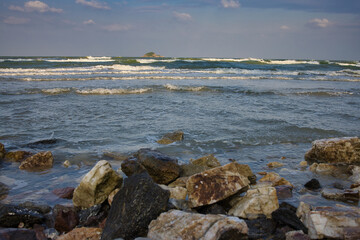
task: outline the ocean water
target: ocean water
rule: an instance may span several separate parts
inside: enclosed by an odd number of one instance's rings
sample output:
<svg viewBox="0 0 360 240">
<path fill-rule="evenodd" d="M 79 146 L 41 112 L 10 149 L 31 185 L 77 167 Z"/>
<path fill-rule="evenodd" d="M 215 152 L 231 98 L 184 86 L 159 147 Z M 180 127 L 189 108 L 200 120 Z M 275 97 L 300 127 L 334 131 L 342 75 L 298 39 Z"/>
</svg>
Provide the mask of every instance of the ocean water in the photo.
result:
<svg viewBox="0 0 360 240">
<path fill-rule="evenodd" d="M 231 158 L 241 163 L 249 164 L 253 172 L 272 171 L 279 173 L 294 185 L 293 198 L 287 200 L 295 204 L 302 200 L 316 205 L 336 203 L 321 198 L 320 193 L 303 191 L 303 184 L 314 177 L 318 178 L 323 186 L 331 187 L 335 181 L 349 188 L 350 182 L 343 176 L 319 176 L 299 167 L 299 162 L 303 160 L 305 152 L 311 148 L 311 142 L 318 139 L 351 136 L 360 136 L 360 61 L 354 61 L 271 59 L 237 58 L 232 59 L 218 58 L 161 58 L 157 59 L 114 57 L 0 57 L 0 142 L 4 144 L 7 150 L 25 150 L 35 152 L 49 150 L 55 155 L 54 168 L 39 172 L 29 172 L 18 169 L 18 163 L 2 162 L 0 166 L 0 181 L 11 187 L 9 196 L 1 202 L 19 203 L 28 200 L 53 205 L 70 201 L 58 199 L 51 193 L 52 189 L 71 186 L 76 187 L 84 174 L 88 172 L 97 161 L 107 158 L 115 170 L 120 167 L 121 161 L 108 156 L 115 155 L 121 159 L 143 147 L 155 149 L 178 159 L 181 164 L 193 159 L 212 153 L 225 165 Z M 155 142 L 165 134 L 181 129 L 185 134 L 184 141 L 162 146 Z M 265 165 L 273 161 L 283 162 L 285 167 L 269 170 Z M 72 165 L 66 168 L 61 164 L 68 159 Z M 54 140 L 46 143 L 36 143 L 46 139 Z"/>
</svg>

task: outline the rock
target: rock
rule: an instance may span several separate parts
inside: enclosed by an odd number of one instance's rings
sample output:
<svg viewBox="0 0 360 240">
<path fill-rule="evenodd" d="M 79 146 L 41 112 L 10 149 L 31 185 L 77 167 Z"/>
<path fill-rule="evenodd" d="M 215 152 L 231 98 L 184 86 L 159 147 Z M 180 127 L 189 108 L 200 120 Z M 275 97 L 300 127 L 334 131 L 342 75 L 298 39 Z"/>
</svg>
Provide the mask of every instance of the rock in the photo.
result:
<svg viewBox="0 0 360 240">
<path fill-rule="evenodd" d="M 308 165 L 307 161 L 302 161 L 299 163 L 300 167 L 307 167 Z"/>
<path fill-rule="evenodd" d="M 350 165 L 347 170 L 351 175 L 349 178 L 349 180 L 353 182 L 355 184 L 359 184 L 360 186 L 360 166 Z"/>
<path fill-rule="evenodd" d="M 108 198 L 108 202 L 110 206 L 111 206 L 113 199 L 118 191 L 121 189 L 119 188 L 114 189 L 109 195 Z"/>
<path fill-rule="evenodd" d="M 81 210 L 78 215 L 79 215 L 79 226 L 88 227 L 100 227 L 101 222 L 108 216 L 108 213 L 110 209 L 110 206 L 105 202 L 102 204 L 95 205 L 89 208 Z"/>
<path fill-rule="evenodd" d="M 52 168 L 54 160 L 52 153 L 49 151 L 45 152 L 40 152 L 32 156 L 27 158 L 20 164 L 19 168 L 23 170 L 41 170 L 45 169 Z"/>
<path fill-rule="evenodd" d="M 335 166 L 330 164 L 322 163 L 313 163 L 309 168 L 309 170 L 315 173 L 320 174 L 327 175 L 331 175 L 335 176 L 340 173 L 339 169 Z"/>
<path fill-rule="evenodd" d="M 14 151 L 6 153 L 5 158 L 6 161 L 15 162 L 21 162 L 25 160 L 27 158 L 33 155 L 31 152 L 25 151 Z"/>
<path fill-rule="evenodd" d="M 67 168 L 71 166 L 71 164 L 69 160 L 65 160 L 63 163 L 63 166 Z"/>
<path fill-rule="evenodd" d="M 270 168 L 276 168 L 284 166 L 284 164 L 279 162 L 271 162 L 266 165 Z"/>
<path fill-rule="evenodd" d="M 46 229 L 43 231 L 46 238 L 47 237 L 49 239 L 50 239 L 54 240 L 58 238 L 59 234 L 57 230 L 53 228 L 50 228 Z"/>
<path fill-rule="evenodd" d="M 53 211 L 55 222 L 54 228 L 61 233 L 65 232 L 65 233 L 70 231 L 76 227 L 78 225 L 79 221 L 79 217 L 77 212 L 74 207 L 70 207 L 59 205 L 55 205 Z"/>
<path fill-rule="evenodd" d="M 349 207 L 338 204 L 336 207 L 316 207 L 311 211 L 309 211 L 305 214 L 307 215 L 304 219 L 304 224 L 308 229 L 308 234 L 311 239 L 335 238 L 336 239 L 360 239 L 360 209 L 356 207 Z"/>
<path fill-rule="evenodd" d="M 167 184 L 179 177 L 180 171 L 180 167 L 179 167 L 177 159 L 172 158 L 157 151 L 148 149 L 141 149 L 134 155 L 138 159 L 139 163 L 145 167 L 149 174 L 156 183 L 161 184 Z"/>
<path fill-rule="evenodd" d="M 314 162 L 337 163 L 344 163 L 349 164 L 360 163 L 360 141 L 358 137 L 348 137 L 346 138 L 337 138 L 317 140 L 312 143 L 312 147 L 305 155 L 305 160 L 309 162 Z"/>
<path fill-rule="evenodd" d="M 277 222 L 278 224 L 282 225 L 286 225 L 290 227 L 295 230 L 301 230 L 306 233 L 308 232 L 308 230 L 305 226 L 300 220 L 297 216 L 295 212 L 286 208 L 281 207 L 274 211 L 271 215 L 273 220 Z"/>
<path fill-rule="evenodd" d="M 188 177 L 182 177 L 178 178 L 173 182 L 168 185 L 170 187 L 182 187 L 186 188 L 186 182 L 188 179 Z"/>
<path fill-rule="evenodd" d="M 101 228 L 90 228 L 83 227 L 79 228 L 76 228 L 64 235 L 61 235 L 61 236 L 56 239 L 58 240 L 99 240 L 101 236 L 102 230 Z"/>
<path fill-rule="evenodd" d="M 353 203 L 358 203 L 360 198 L 359 191 L 357 190 L 351 189 L 341 190 L 337 189 L 333 189 L 325 188 L 327 189 L 323 189 L 321 193 L 322 197 L 328 199 L 341 201 Z"/>
<path fill-rule="evenodd" d="M 189 204 L 187 200 L 181 200 L 170 198 L 168 203 L 167 210 L 175 209 L 190 212 L 194 211 L 189 206 Z"/>
<path fill-rule="evenodd" d="M 25 202 L 20 204 L 17 206 L 24 208 L 34 211 L 39 212 L 41 214 L 46 214 L 48 213 L 53 209 L 50 207 L 51 206 L 38 204 L 28 201 Z"/>
<path fill-rule="evenodd" d="M 259 182 L 269 182 L 271 183 L 273 187 L 278 186 L 285 185 L 289 186 L 293 188 L 293 185 L 288 181 L 282 177 L 278 174 L 273 172 L 268 172 L 264 177 L 259 180 Z"/>
<path fill-rule="evenodd" d="M 0 229 L 0 239 L 3 240 L 38 240 L 36 236 L 36 232 L 34 230 L 17 228 L 3 228 L 5 229 Z"/>
<path fill-rule="evenodd" d="M 74 191 L 73 196 L 73 202 L 74 206 L 78 206 L 83 208 L 87 208 L 92 206 L 103 202 L 107 199 L 109 194 L 117 187 L 121 186 L 122 182 L 122 177 L 113 170 L 110 164 L 106 160 L 100 161 L 84 176 L 79 185 Z"/>
<path fill-rule="evenodd" d="M 116 160 L 123 161 L 129 158 L 129 155 L 119 152 L 105 152 L 104 151 L 103 156 L 109 158 Z"/>
<path fill-rule="evenodd" d="M 190 163 L 195 164 L 193 165 L 205 166 L 211 168 L 217 167 L 221 166 L 221 165 L 217 158 L 212 154 L 206 156 L 196 159 L 197 160 L 191 159 L 190 158 Z"/>
<path fill-rule="evenodd" d="M 276 227 L 276 223 L 272 219 L 268 219 L 265 215 L 258 215 L 260 216 L 256 219 L 246 219 L 245 221 L 249 229 L 249 231 L 248 235 L 249 239 L 257 240 L 258 239 L 275 239 L 270 237 L 274 232 Z"/>
<path fill-rule="evenodd" d="M 305 234 L 302 230 L 297 230 L 299 231 L 291 231 L 286 233 L 286 240 L 311 240 L 309 236 Z"/>
<path fill-rule="evenodd" d="M 174 142 L 181 141 L 182 141 L 184 137 L 184 133 L 181 131 L 176 131 L 172 133 L 168 133 L 164 135 L 161 139 L 157 141 L 157 143 L 167 145 L 165 144 L 170 144 Z"/>
<path fill-rule="evenodd" d="M 51 139 L 45 139 L 33 142 L 30 143 L 25 146 L 33 148 L 43 147 L 56 144 L 60 142 L 62 140 L 53 138 Z"/>
<path fill-rule="evenodd" d="M 73 198 L 73 194 L 75 189 L 74 187 L 65 187 L 67 188 L 63 188 L 55 189 L 51 192 L 60 198 L 68 199 L 72 199 Z"/>
<path fill-rule="evenodd" d="M 249 180 L 238 171 L 240 167 L 238 163 L 234 162 L 228 164 L 221 167 L 213 168 L 208 170 L 201 173 L 196 174 L 189 177 L 186 183 L 186 187 L 188 191 L 188 197 L 193 207 L 197 207 L 214 203 L 224 199 L 236 193 L 249 185 Z"/>
<path fill-rule="evenodd" d="M 227 214 L 224 208 L 219 204 L 215 203 L 216 204 L 206 205 L 201 207 L 197 209 L 197 212 L 203 214 L 220 214 L 227 215 Z"/>
<path fill-rule="evenodd" d="M 43 215 L 36 211 L 27 209 L 23 207 L 11 205 L 5 205 L 1 204 L 0 207 L 0 227 L 9 228 L 17 228 L 22 222 L 22 225 L 26 228 L 32 227 L 35 224 L 40 224 L 44 223 L 45 219 Z"/>
<path fill-rule="evenodd" d="M 6 198 L 8 194 L 10 189 L 9 188 L 8 186 L 0 182 L 0 200 L 2 200 Z"/>
<path fill-rule="evenodd" d="M 202 239 L 206 240 L 229 239 L 247 239 L 248 228 L 244 220 L 233 217 L 222 215 L 207 215 L 185 212 L 177 210 L 173 210 L 161 214 L 157 219 L 152 221 L 149 226 L 149 232 L 147 237 L 151 239 L 161 240 L 176 239 Z"/>
<path fill-rule="evenodd" d="M 4 146 L 1 142 L 0 145 L 0 160 L 4 158 L 5 157 L 6 151 Z"/>
<path fill-rule="evenodd" d="M 169 191 L 170 193 L 170 198 L 182 200 L 185 200 L 187 195 L 187 189 L 182 187 L 176 187 L 172 188 L 165 185 L 158 185 L 165 190 Z"/>
<path fill-rule="evenodd" d="M 132 239 L 136 237 L 146 236 L 148 230 L 148 226 L 151 221 L 159 216 L 161 212 L 165 211 L 168 203 L 170 193 L 157 185 L 146 172 L 140 174 L 136 174 L 131 176 L 125 180 L 124 185 L 115 196 L 108 216 L 102 236 L 102 240 L 105 240 L 117 238 Z"/>
<path fill-rule="evenodd" d="M 141 172 L 146 172 L 146 171 L 145 167 L 140 164 L 137 160 L 138 159 L 133 159 L 129 158 L 129 159 L 124 160 L 121 165 L 121 169 L 128 177 L 134 174 L 143 173 Z"/>
<path fill-rule="evenodd" d="M 277 186 L 275 187 L 278 199 L 284 199 L 291 198 L 292 196 L 292 187 L 291 187 L 287 185 L 283 185 L 281 186 Z"/>
<path fill-rule="evenodd" d="M 189 177 L 195 174 L 203 172 L 212 168 L 209 167 L 207 166 L 196 165 L 191 163 L 187 164 L 180 165 L 181 173 L 180 171 L 180 176 L 183 177 Z"/>
<path fill-rule="evenodd" d="M 45 227 L 37 224 L 36 223 L 33 227 L 34 232 L 35 230 L 37 240 L 48 240 L 44 233 L 45 228 L 43 228 Z"/>
<path fill-rule="evenodd" d="M 309 181 L 304 185 L 305 187 L 306 188 L 310 190 L 316 190 L 321 188 L 320 182 L 316 179 L 312 179 Z"/>
<path fill-rule="evenodd" d="M 279 208 L 278 197 L 277 199 L 276 189 L 273 187 L 261 187 L 263 188 L 251 189 L 246 192 L 245 196 L 240 198 L 233 206 L 229 211 L 229 214 L 232 215 L 243 218 L 253 219 L 258 217 L 259 215 L 263 214 L 270 219 L 272 212 Z"/>
<path fill-rule="evenodd" d="M 158 55 L 157 54 L 153 52 L 149 52 L 145 54 L 141 57 L 155 58 L 160 58 L 158 57 L 162 58 L 164 56 Z"/>
<path fill-rule="evenodd" d="M 311 210 L 312 209 L 310 205 L 306 203 L 302 202 L 301 201 L 296 211 L 296 214 L 299 219 L 304 223 L 306 220 L 306 216 Z"/>
</svg>

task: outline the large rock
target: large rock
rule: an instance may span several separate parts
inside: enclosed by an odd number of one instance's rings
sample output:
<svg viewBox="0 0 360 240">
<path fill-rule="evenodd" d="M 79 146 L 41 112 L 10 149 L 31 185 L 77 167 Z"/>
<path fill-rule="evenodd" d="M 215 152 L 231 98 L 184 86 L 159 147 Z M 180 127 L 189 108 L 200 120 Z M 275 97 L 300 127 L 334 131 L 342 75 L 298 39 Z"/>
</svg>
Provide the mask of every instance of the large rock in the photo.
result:
<svg viewBox="0 0 360 240">
<path fill-rule="evenodd" d="M 328 175 L 339 176 L 340 173 L 341 175 L 341 171 L 340 168 L 331 164 L 323 163 L 312 163 L 314 164 L 310 165 L 309 170 L 315 173 L 324 175 Z"/>
<path fill-rule="evenodd" d="M 190 163 L 186 164 L 180 165 L 181 173 L 180 171 L 180 176 L 183 177 L 188 177 L 198 173 L 204 172 L 205 171 L 211 169 L 210 167 L 206 166 L 197 165 Z"/>
<path fill-rule="evenodd" d="M 10 228 L 3 228 L 5 229 L 0 229 L 0 239 L 3 240 L 38 240 L 36 236 L 36 232 L 33 230 L 28 229 Z"/>
<path fill-rule="evenodd" d="M 293 188 L 293 185 L 288 181 L 286 179 L 282 177 L 278 174 L 274 172 L 268 172 L 264 177 L 259 180 L 259 182 L 267 182 L 271 183 L 273 187 L 278 186 L 285 185 L 289 186 Z"/>
<path fill-rule="evenodd" d="M 306 233 L 308 232 L 308 230 L 305 226 L 300 220 L 297 216 L 295 212 L 287 208 L 281 207 L 270 214 L 272 215 L 272 219 L 281 225 L 286 225 L 290 227 L 295 230 L 301 230 Z"/>
<path fill-rule="evenodd" d="M 307 189 L 312 190 L 317 190 L 321 188 L 320 182 L 317 179 L 313 178 L 304 185 Z"/>
<path fill-rule="evenodd" d="M 178 141 L 182 141 L 184 137 L 184 133 L 181 131 L 176 131 L 172 133 L 168 133 L 164 135 L 161 139 L 157 141 L 157 143 L 162 144 L 169 144 Z"/>
<path fill-rule="evenodd" d="M 324 198 L 328 199 L 342 201 L 357 204 L 359 201 L 360 196 L 359 194 L 359 190 L 351 189 L 347 189 L 343 190 L 332 188 L 326 188 L 322 190 L 321 194 Z"/>
<path fill-rule="evenodd" d="M 224 199 L 236 193 L 242 189 L 248 186 L 250 182 L 247 177 L 239 173 L 240 164 L 234 162 L 228 164 L 221 167 L 213 168 L 208 170 L 201 173 L 196 174 L 188 178 L 186 183 L 186 187 L 188 191 L 188 197 L 193 207 L 197 207 L 214 203 Z"/>
<path fill-rule="evenodd" d="M 29 157 L 33 155 L 31 152 L 19 150 L 20 151 L 15 151 L 7 152 L 4 158 L 5 158 L 6 161 L 13 162 L 21 162 L 28 158 Z"/>
<path fill-rule="evenodd" d="M 221 165 L 217 158 L 212 154 L 209 155 L 205 156 L 204 156 L 200 158 L 193 160 L 195 159 L 190 159 L 190 162 L 195 165 L 204 166 L 211 168 L 217 167 L 221 166 Z"/>
<path fill-rule="evenodd" d="M 111 165 L 106 160 L 100 161 L 84 176 L 79 185 L 75 190 L 73 194 L 73 202 L 74 206 L 78 206 L 83 208 L 87 208 L 105 201 L 110 193 L 117 187 L 121 186 L 122 182 L 122 177 L 112 169 Z"/>
<path fill-rule="evenodd" d="M 45 152 L 40 152 L 32 156 L 27 158 L 20 164 L 19 168 L 25 170 L 41 170 L 45 169 L 52 168 L 54 160 L 52 153 L 49 151 Z"/>
<path fill-rule="evenodd" d="M 147 171 L 144 166 L 140 164 L 137 160 L 138 159 L 129 158 L 125 160 L 121 163 L 121 168 L 122 172 L 124 172 L 128 177 L 134 174 L 142 173 Z"/>
<path fill-rule="evenodd" d="M 158 185 L 165 190 L 168 190 L 170 193 L 170 198 L 181 200 L 185 200 L 187 195 L 187 189 L 183 187 L 169 187 L 165 185 Z"/>
<path fill-rule="evenodd" d="M 76 227 L 78 225 L 79 221 L 79 217 L 77 212 L 75 208 L 61 205 L 56 205 L 53 210 L 53 213 L 55 221 L 54 227 L 57 231 L 61 233 L 65 232 L 65 233 L 70 231 Z"/>
<path fill-rule="evenodd" d="M 207 215 L 185 212 L 177 210 L 172 210 L 162 214 L 155 220 L 150 223 L 149 228 L 148 238 L 157 240 L 180 239 L 199 239 L 206 240 L 229 239 L 247 239 L 248 228 L 244 220 L 223 215 L 213 215 L 211 214 Z"/>
<path fill-rule="evenodd" d="M 159 151 L 148 149 L 141 149 L 133 155 L 138 159 L 139 163 L 145 167 L 149 174 L 156 183 L 161 184 L 168 184 L 174 180 L 178 177 L 180 173 L 180 168 L 177 159 L 172 158 L 159 152 Z"/>
<path fill-rule="evenodd" d="M 233 206 L 229 211 L 229 214 L 243 218 L 253 219 L 258 217 L 263 214 L 270 219 L 272 212 L 279 208 L 279 205 L 276 190 L 274 187 L 259 187 L 261 188 L 251 189 L 247 191 L 245 196 L 238 199 Z"/>
<path fill-rule="evenodd" d="M 156 184 L 153 181 L 148 174 L 145 172 L 140 174 L 136 174 L 131 176 L 125 180 L 124 185 L 115 196 L 107 218 L 105 227 L 102 235 L 102 239 L 105 240 L 117 238 L 132 239 L 139 236 L 146 236 L 148 230 L 148 226 L 150 222 L 158 217 L 166 209 L 170 194 L 169 191 L 164 190 Z"/>
<path fill-rule="evenodd" d="M 0 207 L 0 227 L 10 228 L 14 228 L 18 227 L 20 223 L 22 223 L 24 227 L 28 228 L 33 226 L 35 224 L 41 224 L 45 222 L 45 220 L 44 216 L 37 211 L 28 209 L 23 207 L 11 205 L 5 205 L 1 204 Z"/>
<path fill-rule="evenodd" d="M 90 228 L 82 227 L 80 228 L 76 228 L 66 234 L 62 235 L 61 236 L 56 239 L 58 240 L 96 240 L 100 239 L 102 231 L 102 229 L 98 228 Z"/>
<path fill-rule="evenodd" d="M 0 160 L 4 158 L 5 157 L 6 151 L 4 146 L 1 142 L 0 145 Z"/>
<path fill-rule="evenodd" d="M 92 227 L 100 227 L 101 224 L 108 215 L 108 214 L 110 207 L 105 201 L 103 204 L 101 204 L 95 205 L 89 208 L 81 210 L 79 213 L 79 225 L 77 226 Z"/>
<path fill-rule="evenodd" d="M 308 234 L 311 239 L 335 238 L 336 239 L 360 239 L 360 209 L 357 207 L 349 207 L 341 205 L 336 205 L 336 207 L 316 207 L 312 210 L 309 209 L 308 211 L 302 213 L 303 216 L 301 218 L 305 225 L 308 229 Z"/>
<path fill-rule="evenodd" d="M 360 139 L 357 137 L 349 137 L 345 138 L 338 138 L 317 140 L 312 143 L 312 147 L 305 155 L 305 160 L 312 162 L 338 163 L 342 163 L 351 164 L 360 163 Z"/>
</svg>

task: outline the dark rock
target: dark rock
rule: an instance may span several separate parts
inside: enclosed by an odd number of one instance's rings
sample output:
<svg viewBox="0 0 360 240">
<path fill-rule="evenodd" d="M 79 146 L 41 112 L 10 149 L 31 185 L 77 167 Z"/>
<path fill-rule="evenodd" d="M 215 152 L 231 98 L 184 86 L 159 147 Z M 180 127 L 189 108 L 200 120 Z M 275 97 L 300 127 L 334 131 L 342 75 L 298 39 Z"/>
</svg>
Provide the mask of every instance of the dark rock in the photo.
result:
<svg viewBox="0 0 360 240">
<path fill-rule="evenodd" d="M 286 202 L 283 202 L 279 204 L 279 208 L 285 208 L 293 212 L 294 213 L 296 213 L 297 209 L 296 207 Z"/>
<path fill-rule="evenodd" d="M 291 198 L 292 196 L 292 187 L 285 185 L 281 185 L 283 186 L 275 186 L 278 199 L 284 199 Z"/>
<path fill-rule="evenodd" d="M 0 160 L 4 158 L 6 153 L 4 145 L 1 143 L 0 144 Z"/>
<path fill-rule="evenodd" d="M 33 229 L 36 233 L 36 236 L 37 240 L 48 240 L 48 239 L 45 234 L 44 232 L 45 228 L 43 226 L 36 224 L 34 224 Z"/>
<path fill-rule="evenodd" d="M 20 164 L 19 168 L 25 170 L 41 170 L 51 168 L 53 165 L 54 159 L 52 153 L 49 151 L 45 152 L 40 152 L 26 159 Z"/>
<path fill-rule="evenodd" d="M 67 188 L 63 188 L 55 189 L 51 192 L 60 198 L 68 199 L 72 199 L 73 198 L 73 194 L 75 189 L 74 187 L 65 187 Z"/>
<path fill-rule="evenodd" d="M 79 217 L 77 212 L 74 207 L 70 207 L 59 205 L 55 205 L 53 211 L 55 222 L 54 228 L 61 233 L 65 232 L 65 233 L 70 231 L 78 225 L 79 221 Z"/>
<path fill-rule="evenodd" d="M 288 208 L 280 207 L 280 208 L 276 210 L 271 214 L 274 221 L 275 221 L 280 225 L 284 225 L 289 226 L 295 230 L 301 230 L 306 233 L 308 232 L 307 228 L 305 226 L 296 215 L 293 210 L 289 210 Z"/>
<path fill-rule="evenodd" d="M 338 182 L 336 182 L 332 184 L 333 187 L 337 189 L 344 190 L 345 188 L 346 187 L 342 184 Z"/>
<path fill-rule="evenodd" d="M 5 229 L 0 229 L 0 239 L 3 240 L 37 240 L 36 233 L 34 230 L 17 228 L 3 228 Z"/>
<path fill-rule="evenodd" d="M 0 207 L 0 227 L 11 228 L 18 227 L 20 223 L 23 223 L 25 228 L 27 228 L 31 227 L 35 224 L 40 224 L 44 223 L 45 219 L 43 215 L 36 211 L 25 208 L 19 206 L 9 205 L 5 205 L 1 204 Z"/>
<path fill-rule="evenodd" d="M 211 169 L 211 167 L 205 166 L 197 165 L 190 163 L 188 164 L 186 164 L 180 165 L 181 173 L 180 171 L 180 176 L 183 177 L 188 177 L 198 173 L 200 173 L 207 170 Z"/>
<path fill-rule="evenodd" d="M 161 184 L 167 184 L 179 177 L 180 171 L 180 167 L 179 167 L 177 159 L 172 158 L 166 155 L 165 155 L 158 151 L 149 149 L 141 149 L 133 155 L 138 159 L 139 163 L 143 165 L 146 169 L 151 177 L 156 183 Z"/>
<path fill-rule="evenodd" d="M 291 231 L 286 233 L 286 240 L 311 240 L 309 236 L 305 234 L 304 233 L 303 231 L 299 230 L 297 231 Z"/>
<path fill-rule="evenodd" d="M 287 226 L 277 227 L 273 236 L 273 239 L 280 240 L 286 240 L 286 234 L 289 232 L 294 231 L 294 229 L 286 225 Z"/>
<path fill-rule="evenodd" d="M 15 162 L 21 162 L 25 160 L 27 158 L 33 155 L 31 152 L 25 151 L 14 151 L 6 153 L 5 158 L 6 161 Z"/>
<path fill-rule="evenodd" d="M 60 142 L 62 140 L 53 138 L 51 139 L 46 139 L 33 142 L 30 143 L 26 145 L 27 147 L 36 148 L 43 147 L 56 144 Z"/>
<path fill-rule="evenodd" d="M 138 159 L 131 158 L 127 158 L 129 159 L 124 160 L 121 165 L 121 169 L 128 177 L 134 174 L 143 173 L 141 172 L 146 172 L 146 171 L 145 167 L 140 164 L 137 160 Z"/>
<path fill-rule="evenodd" d="M 99 225 L 108 215 L 108 214 L 110 207 L 105 201 L 103 204 L 101 204 L 95 205 L 91 207 L 80 211 L 79 214 L 79 226 L 88 227 L 99 227 Z"/>
<path fill-rule="evenodd" d="M 35 204 L 35 203 L 28 201 L 25 202 L 18 205 L 21 207 L 26 208 L 30 210 L 36 211 L 42 214 L 44 214 L 48 213 L 53 209 L 50 206 L 46 205 Z"/>
<path fill-rule="evenodd" d="M 316 179 L 311 179 L 311 180 L 307 182 L 304 186 L 308 189 L 312 190 L 316 190 L 321 188 L 321 186 L 318 180 Z"/>
<path fill-rule="evenodd" d="M 196 209 L 197 211 L 198 212 L 204 214 L 220 214 L 227 215 L 227 214 L 224 208 L 220 205 L 216 203 L 214 204 L 208 205 L 200 207 L 201 208 Z"/>
<path fill-rule="evenodd" d="M 153 181 L 147 173 L 143 173 L 130 176 L 125 180 L 123 188 L 115 195 L 105 226 L 102 236 L 103 240 L 118 238 L 131 239 L 138 237 L 146 236 L 150 222 L 158 217 L 160 213 L 166 210 L 167 205 L 170 193 L 157 185 Z"/>
<path fill-rule="evenodd" d="M 9 188 L 8 186 L 0 182 L 0 200 L 2 200 L 6 198 L 8 194 L 10 189 Z"/>
<path fill-rule="evenodd" d="M 249 239 L 271 239 L 267 237 L 269 237 L 272 235 L 275 230 L 276 226 L 276 222 L 271 219 L 267 219 L 265 215 L 260 215 L 257 219 L 249 220 L 245 220 L 249 229 L 249 233 L 248 235 Z"/>
</svg>

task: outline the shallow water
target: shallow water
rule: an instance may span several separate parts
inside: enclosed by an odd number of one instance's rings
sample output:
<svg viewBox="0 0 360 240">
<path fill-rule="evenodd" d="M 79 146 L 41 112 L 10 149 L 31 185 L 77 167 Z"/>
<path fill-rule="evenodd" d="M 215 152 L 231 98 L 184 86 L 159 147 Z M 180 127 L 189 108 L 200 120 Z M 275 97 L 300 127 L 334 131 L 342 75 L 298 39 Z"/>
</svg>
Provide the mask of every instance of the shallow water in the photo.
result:
<svg viewBox="0 0 360 240">
<path fill-rule="evenodd" d="M 318 193 L 302 191 L 303 184 L 314 177 L 319 178 L 322 186 L 329 186 L 337 180 L 347 187 L 351 184 L 345 179 L 314 175 L 307 170 L 300 169 L 298 165 L 313 140 L 334 137 L 359 136 L 360 104 L 360 62 L 297 60 L 230 59 L 178 59 L 174 58 L 154 59 L 110 57 L 67 57 L 0 58 L 0 142 L 4 144 L 7 150 L 52 151 L 55 157 L 54 168 L 41 172 L 28 172 L 18 169 L 18 163 L 2 162 L 0 181 L 11 187 L 9 196 L 1 202 L 19 203 L 28 200 L 43 202 L 52 205 L 70 201 L 57 199 L 51 192 L 55 188 L 71 186 L 76 187 L 82 178 L 99 159 L 108 159 L 116 170 L 122 163 L 106 156 L 109 151 L 126 156 L 142 148 L 152 148 L 177 158 L 181 164 L 212 152 L 223 165 L 234 159 L 241 163 L 249 164 L 253 171 L 275 171 L 295 185 L 294 198 L 287 200 L 296 204 L 300 199 L 315 205 L 336 203 L 321 198 Z M 155 143 L 163 134 L 181 129 L 185 134 L 184 141 L 166 145 Z M 267 169 L 266 164 L 273 161 L 282 161 L 286 166 L 272 170 Z M 30 144 L 43 139 L 56 139 L 50 144 Z M 73 164 L 67 169 L 61 165 L 67 159 Z"/>
</svg>

